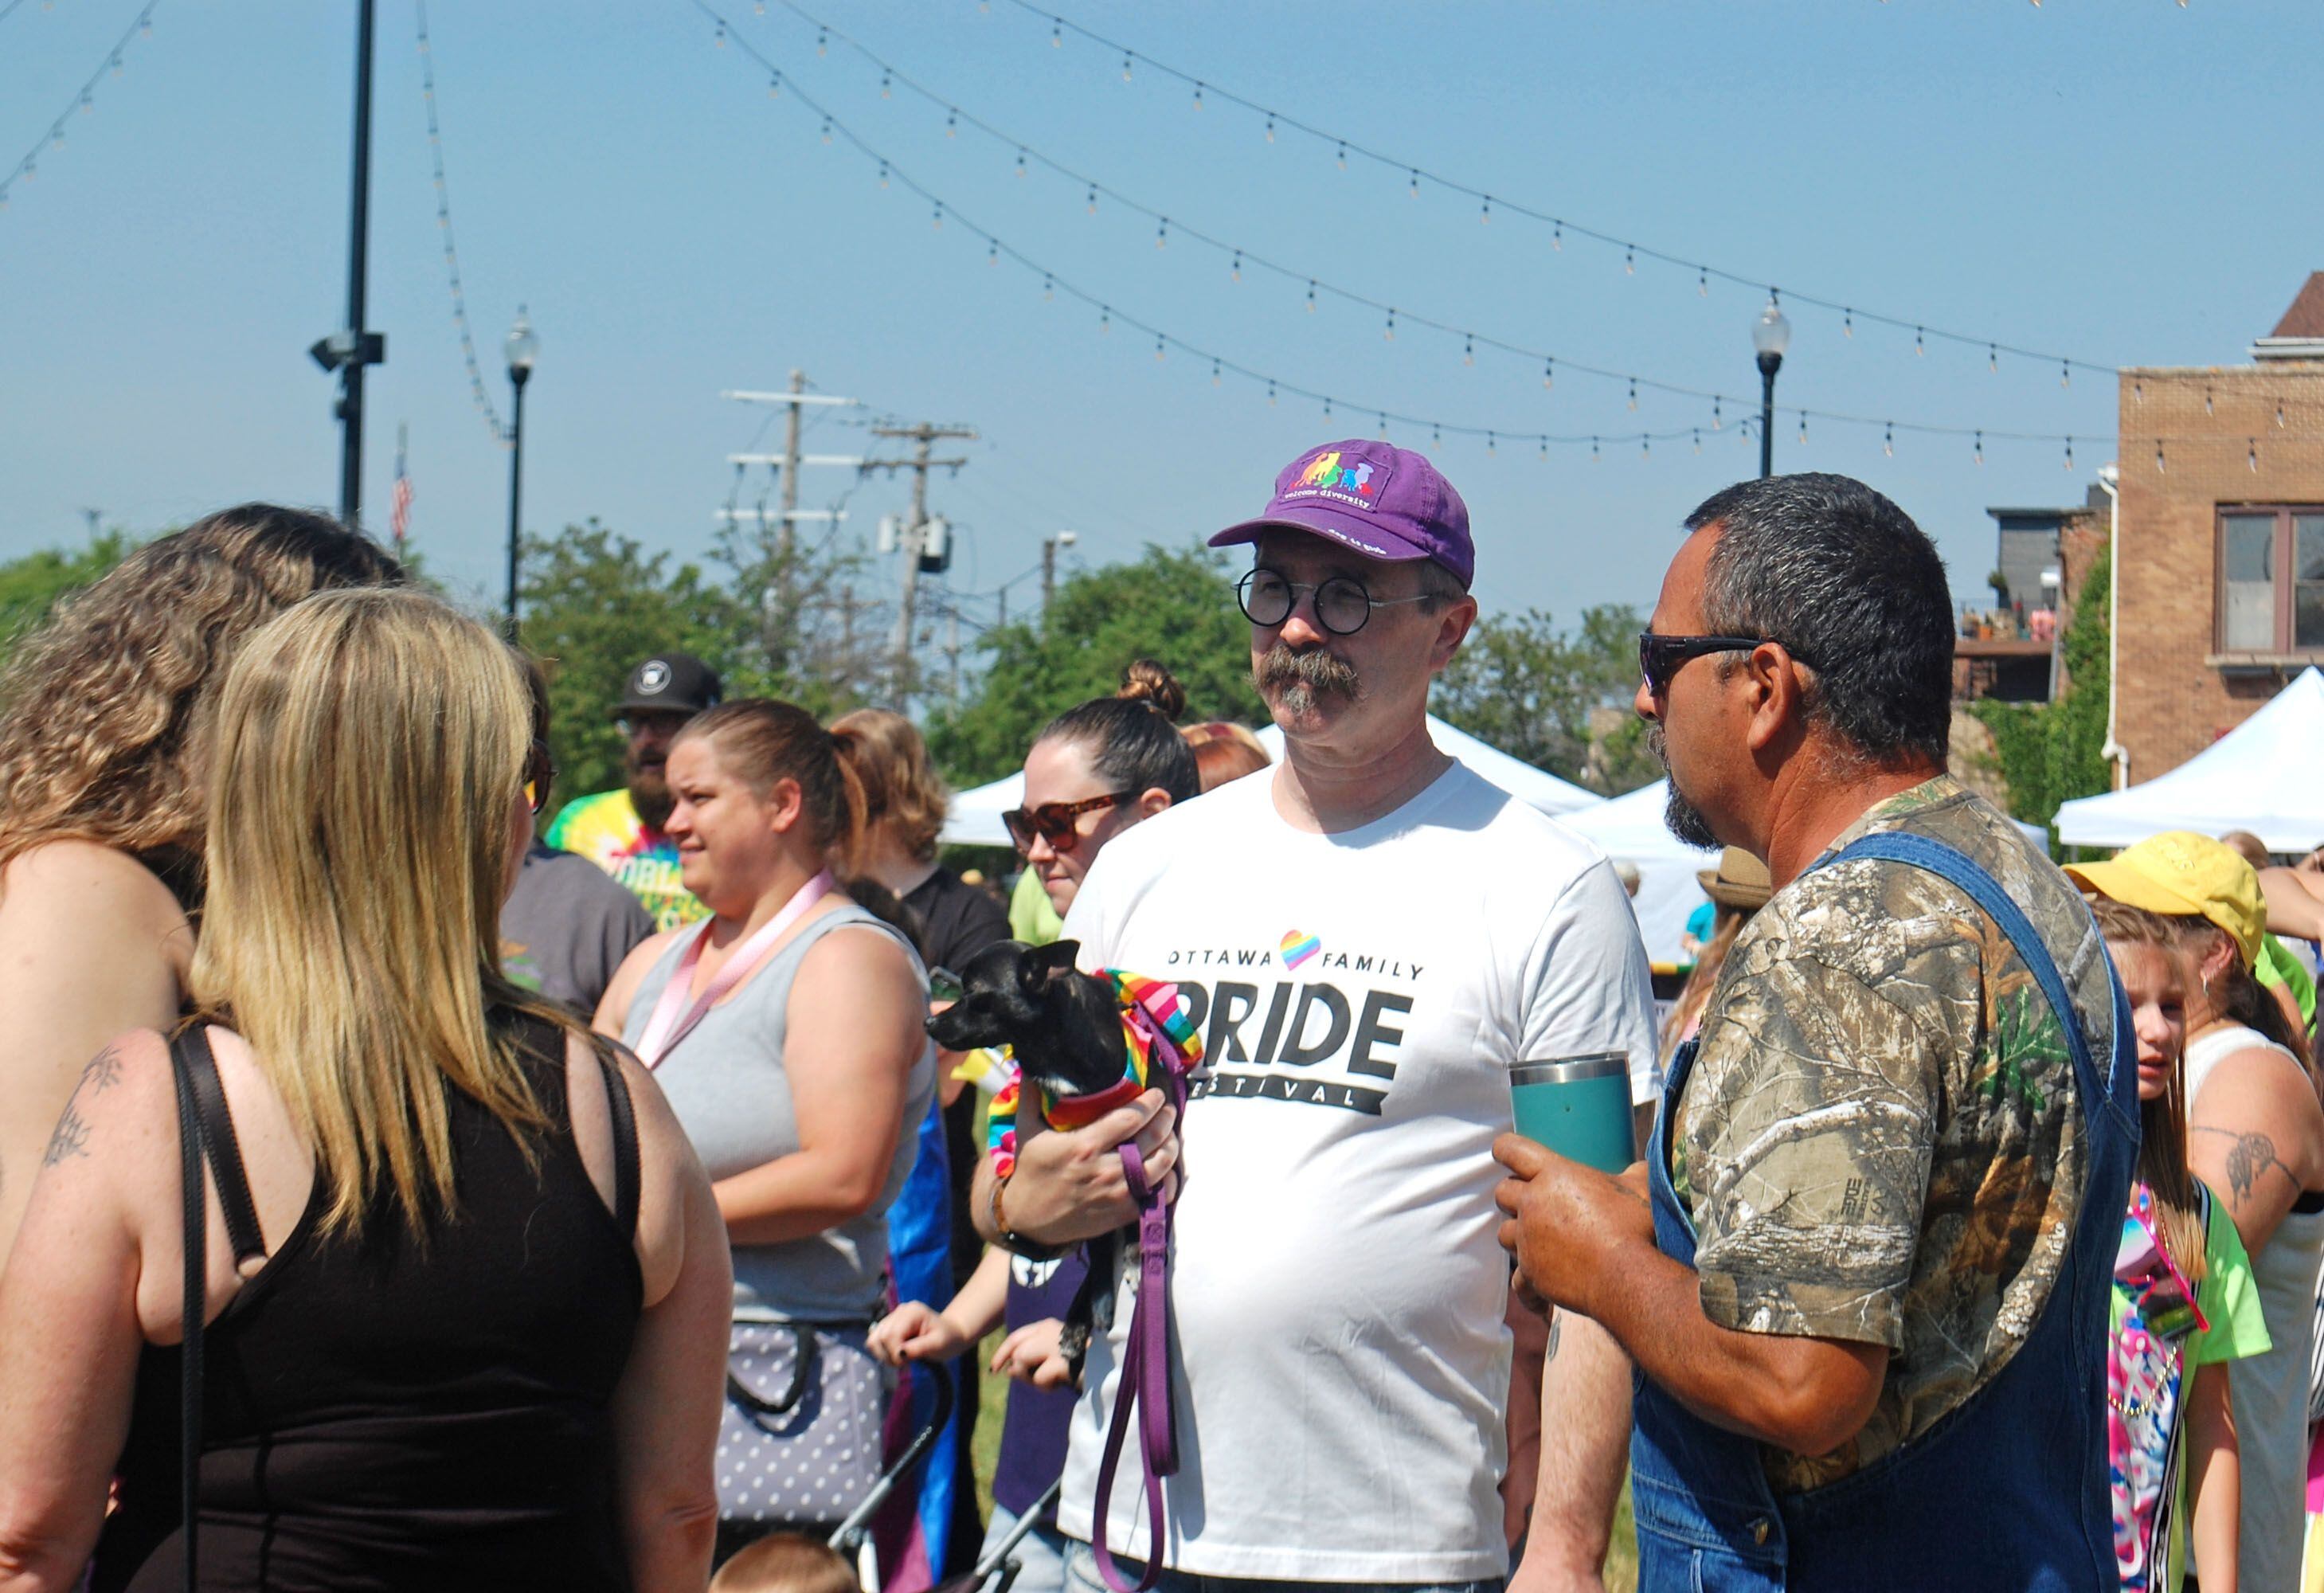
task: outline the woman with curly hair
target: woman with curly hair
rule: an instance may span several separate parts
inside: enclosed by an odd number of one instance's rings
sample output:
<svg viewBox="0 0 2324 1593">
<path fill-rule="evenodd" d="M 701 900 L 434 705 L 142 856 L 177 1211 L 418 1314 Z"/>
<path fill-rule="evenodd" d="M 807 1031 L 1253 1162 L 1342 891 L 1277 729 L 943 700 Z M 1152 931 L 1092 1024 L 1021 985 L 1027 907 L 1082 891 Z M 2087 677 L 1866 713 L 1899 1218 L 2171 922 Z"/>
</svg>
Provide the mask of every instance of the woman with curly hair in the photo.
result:
<svg viewBox="0 0 2324 1593">
<path fill-rule="evenodd" d="M 140 549 L 89 588 L 68 600 L 46 627 L 19 646 L 0 682 L 0 1005 L 11 1014 L 13 1042 L 0 1065 L 0 1262 L 11 1248 L 46 1142 L 86 1060 L 126 1027 L 166 1027 L 177 1018 L 187 986 L 206 825 L 197 748 L 208 694 L 244 637 L 281 611 L 320 589 L 400 583 L 401 566 L 379 547 L 324 516 L 253 502 L 217 512 Z"/>
</svg>

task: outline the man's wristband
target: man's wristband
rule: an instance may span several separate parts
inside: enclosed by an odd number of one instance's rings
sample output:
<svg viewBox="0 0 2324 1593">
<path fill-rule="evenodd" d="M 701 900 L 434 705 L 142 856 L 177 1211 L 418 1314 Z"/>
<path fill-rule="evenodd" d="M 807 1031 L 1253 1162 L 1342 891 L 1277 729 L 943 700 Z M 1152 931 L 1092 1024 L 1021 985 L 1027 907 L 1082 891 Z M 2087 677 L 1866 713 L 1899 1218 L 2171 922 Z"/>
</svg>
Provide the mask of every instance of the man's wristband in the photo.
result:
<svg viewBox="0 0 2324 1593">
<path fill-rule="evenodd" d="M 1065 1247 L 1045 1245 L 1021 1236 L 1010 1228 L 1003 1208 L 1003 1192 L 1008 1179 L 996 1176 L 992 1181 L 990 1200 L 990 1218 L 999 1243 L 1007 1250 L 1031 1260 L 1048 1260 L 1056 1258 L 1064 1253 Z"/>
</svg>

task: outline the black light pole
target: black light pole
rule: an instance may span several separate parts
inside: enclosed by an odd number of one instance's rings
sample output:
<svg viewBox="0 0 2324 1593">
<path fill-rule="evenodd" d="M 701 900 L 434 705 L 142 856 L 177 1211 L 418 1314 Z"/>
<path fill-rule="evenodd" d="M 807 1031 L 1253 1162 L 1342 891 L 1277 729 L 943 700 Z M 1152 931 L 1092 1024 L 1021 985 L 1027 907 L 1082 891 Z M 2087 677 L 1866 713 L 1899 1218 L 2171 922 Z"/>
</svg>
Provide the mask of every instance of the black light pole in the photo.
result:
<svg viewBox="0 0 2324 1593">
<path fill-rule="evenodd" d="M 1757 366 L 1763 377 L 1763 399 L 1760 430 L 1760 478 L 1772 476 L 1772 439 L 1775 379 L 1788 345 L 1790 327 L 1773 296 L 1751 329 Z"/>
<path fill-rule="evenodd" d="M 368 196 L 374 0 L 359 0 L 358 12 L 351 215 L 348 309 L 346 327 L 312 345 L 309 353 L 324 370 L 341 372 L 342 390 L 336 411 L 343 428 L 339 516 L 351 528 L 360 521 L 364 370 L 367 365 L 384 364 L 384 337 L 365 330 Z"/>
<path fill-rule="evenodd" d="M 510 437 L 512 456 L 507 563 L 507 629 L 512 641 L 517 636 L 521 539 L 520 523 L 524 391 L 539 353 L 539 342 L 522 306 L 505 342 L 506 363 L 513 393 Z"/>
</svg>

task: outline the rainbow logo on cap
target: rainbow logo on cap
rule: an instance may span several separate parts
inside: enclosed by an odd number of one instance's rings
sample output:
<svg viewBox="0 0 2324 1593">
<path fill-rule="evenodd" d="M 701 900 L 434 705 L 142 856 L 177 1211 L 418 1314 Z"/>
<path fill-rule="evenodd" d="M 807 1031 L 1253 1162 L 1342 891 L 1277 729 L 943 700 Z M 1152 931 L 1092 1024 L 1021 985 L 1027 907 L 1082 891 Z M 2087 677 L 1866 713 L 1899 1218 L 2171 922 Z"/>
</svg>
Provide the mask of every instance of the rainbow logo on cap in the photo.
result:
<svg viewBox="0 0 2324 1593">
<path fill-rule="evenodd" d="M 1376 498 L 1378 488 L 1373 480 L 1377 469 L 1370 463 L 1359 463 L 1351 468 L 1342 468 L 1342 454 L 1337 450 L 1326 450 L 1312 459 L 1304 469 L 1296 484 L 1302 488 L 1339 489 L 1354 493 L 1358 498 L 1369 502 Z"/>
<path fill-rule="evenodd" d="M 1312 935 L 1294 929 L 1286 932 L 1281 939 L 1279 950 L 1286 968 L 1296 969 L 1321 951 L 1321 941 Z"/>
</svg>

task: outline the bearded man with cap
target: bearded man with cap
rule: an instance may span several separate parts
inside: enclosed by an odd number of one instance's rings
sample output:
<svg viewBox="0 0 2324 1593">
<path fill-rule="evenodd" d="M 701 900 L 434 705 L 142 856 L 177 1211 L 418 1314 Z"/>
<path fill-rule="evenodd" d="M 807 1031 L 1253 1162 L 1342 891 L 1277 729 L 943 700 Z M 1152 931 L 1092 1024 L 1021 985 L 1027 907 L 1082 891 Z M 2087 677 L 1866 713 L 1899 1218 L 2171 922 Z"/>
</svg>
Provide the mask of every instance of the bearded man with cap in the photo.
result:
<svg viewBox="0 0 2324 1593">
<path fill-rule="evenodd" d="M 1069 1583 L 1087 1593 L 1104 1587 L 1089 1542 L 1101 1529 L 1117 1557 L 1160 1560 L 1165 1590 L 1234 1578 L 1347 1586 L 1499 1588 L 1508 1566 L 1499 1482 L 1510 1370 L 1507 1260 L 1496 1248 L 1491 1141 L 1511 1123 L 1510 1065 L 1526 1061 L 1626 1053 L 1637 1099 L 1653 1095 L 1655 1056 L 1648 967 L 1616 870 L 1593 846 L 1460 765 L 1432 743 L 1425 717 L 1429 683 L 1454 657 L 1477 614 L 1466 506 L 1422 455 L 1353 440 L 1308 450 L 1282 472 L 1264 512 L 1211 539 L 1255 549 L 1237 591 L 1250 627 L 1253 677 L 1285 737 L 1285 758 L 1269 775 L 1229 784 L 1116 836 L 1092 867 L 1064 926 L 1084 969 L 1117 968 L 1177 983 L 1204 1045 L 1188 1114 L 1193 1173 L 1179 1198 L 1170 1282 L 1179 1470 L 1166 1482 L 1161 1542 L 1150 1542 L 1134 1445 L 1103 1510 L 1094 1496 L 1136 1290 L 1127 1267 L 1111 1339 L 1091 1344 L 1061 1499 Z M 1563 1329 L 1544 1386 L 1545 1456 L 1520 1586 L 1597 1587 L 1626 1434 L 1626 1376 L 1609 1339 L 1580 1321 Z M 973 1208 L 988 1237 L 1022 1249 L 1063 1245 L 1115 1229 L 1135 1215 L 1114 1146 L 1134 1137 L 1150 1170 L 1171 1166 L 1176 1147 L 1167 1108 L 1155 1091 L 1084 1128 L 1021 1136 L 1008 1180 L 982 1166 Z"/>
<path fill-rule="evenodd" d="M 2255 870 L 2234 849 L 2200 833 L 2172 831 L 2144 840 L 2106 862 L 2069 865 L 2065 871 L 2087 889 L 2172 920 L 2188 965 L 2184 1062 L 2189 1166 L 2225 1202 L 2253 1265 L 2272 1349 L 2228 1367 L 2243 1482 L 2237 1552 L 2239 1585 L 2253 1589 L 2299 1586 L 2305 1519 L 2309 1389 L 2319 1255 L 2324 1252 L 2324 1110 L 2297 1052 L 2302 1042 L 2254 975 L 2268 918 Z"/>
<path fill-rule="evenodd" d="M 587 857 L 635 895 L 661 931 L 700 920 L 707 911 L 683 886 L 677 844 L 661 829 L 675 806 L 665 776 L 668 750 L 679 729 L 696 715 L 717 705 L 723 696 L 720 677 L 701 659 L 680 651 L 650 656 L 633 668 L 612 715 L 625 738 L 625 787 L 581 797 L 564 806 L 544 838 L 548 846 Z"/>
</svg>

